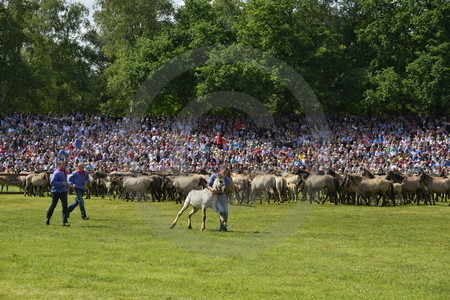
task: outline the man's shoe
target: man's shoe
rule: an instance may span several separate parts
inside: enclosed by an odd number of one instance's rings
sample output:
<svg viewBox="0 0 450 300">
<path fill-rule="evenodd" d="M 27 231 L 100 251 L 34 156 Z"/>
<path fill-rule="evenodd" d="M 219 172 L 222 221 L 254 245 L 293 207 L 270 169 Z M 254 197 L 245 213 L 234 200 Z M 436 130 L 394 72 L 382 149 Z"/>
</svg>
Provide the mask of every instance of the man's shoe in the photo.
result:
<svg viewBox="0 0 450 300">
<path fill-rule="evenodd" d="M 70 224 L 66 222 L 67 223 L 63 223 L 63 226 L 70 226 Z"/>
<path fill-rule="evenodd" d="M 50 219 L 47 218 L 45 223 L 46 225 L 50 225 Z"/>
<path fill-rule="evenodd" d="M 83 217 L 85 218 L 81 218 L 84 220 L 89 220 L 89 217 Z"/>
</svg>

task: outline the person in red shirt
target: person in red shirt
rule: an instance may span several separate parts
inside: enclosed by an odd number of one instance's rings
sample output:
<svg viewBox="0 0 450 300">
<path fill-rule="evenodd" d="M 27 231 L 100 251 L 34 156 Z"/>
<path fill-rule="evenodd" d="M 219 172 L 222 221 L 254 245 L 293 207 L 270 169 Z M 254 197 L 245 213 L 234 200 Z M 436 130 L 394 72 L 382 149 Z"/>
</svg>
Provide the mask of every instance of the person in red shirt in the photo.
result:
<svg viewBox="0 0 450 300">
<path fill-rule="evenodd" d="M 215 144 L 217 145 L 218 149 L 223 149 L 223 137 L 221 133 L 219 132 L 218 132 L 215 138 L 214 143 Z"/>
</svg>

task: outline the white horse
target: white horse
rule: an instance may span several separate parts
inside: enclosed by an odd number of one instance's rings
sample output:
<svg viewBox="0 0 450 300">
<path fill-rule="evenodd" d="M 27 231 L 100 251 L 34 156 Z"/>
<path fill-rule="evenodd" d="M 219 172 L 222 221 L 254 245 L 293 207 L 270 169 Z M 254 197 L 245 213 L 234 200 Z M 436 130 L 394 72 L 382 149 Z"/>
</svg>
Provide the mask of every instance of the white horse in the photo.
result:
<svg viewBox="0 0 450 300">
<path fill-rule="evenodd" d="M 201 230 L 204 231 L 206 230 L 205 222 L 206 220 L 206 209 L 210 208 L 219 213 L 220 218 L 223 223 L 225 221 L 218 211 L 216 207 L 216 203 L 218 198 L 216 194 L 214 194 L 207 188 L 201 190 L 193 190 L 189 192 L 187 196 L 183 206 L 177 215 L 175 219 L 170 227 L 170 230 L 174 228 L 179 218 L 186 209 L 192 204 L 193 208 L 189 213 L 188 218 L 188 229 L 192 229 L 191 220 L 191 216 L 195 213 L 200 209 L 202 209 L 202 221 Z M 224 177 L 216 176 L 215 180 L 212 186 L 212 188 L 220 193 L 224 193 L 226 188 L 225 183 Z"/>
</svg>

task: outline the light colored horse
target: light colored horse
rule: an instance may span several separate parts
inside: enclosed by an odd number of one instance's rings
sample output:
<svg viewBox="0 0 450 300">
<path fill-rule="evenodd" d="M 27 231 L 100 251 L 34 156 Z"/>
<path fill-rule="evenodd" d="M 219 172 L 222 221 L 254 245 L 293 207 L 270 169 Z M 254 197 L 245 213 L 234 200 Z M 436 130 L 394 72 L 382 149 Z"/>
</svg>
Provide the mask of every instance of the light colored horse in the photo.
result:
<svg viewBox="0 0 450 300">
<path fill-rule="evenodd" d="M 10 176 L 4 175 L 6 176 L 0 176 L 1 192 L 3 192 L 4 188 L 6 188 L 6 192 L 8 192 L 9 186 L 10 184 L 11 186 L 11 181 L 14 179 Z M 10 168 L 8 168 L 3 172 L 6 174 L 14 174 L 14 170 Z"/>
<path fill-rule="evenodd" d="M 193 206 L 193 209 L 189 212 L 188 217 L 188 229 L 192 229 L 191 220 L 192 215 L 200 209 L 202 210 L 202 220 L 201 231 L 206 231 L 206 209 L 210 208 L 217 212 L 218 212 L 216 205 L 218 199 L 217 195 L 213 194 L 208 188 L 201 190 L 193 190 L 189 192 L 187 196 L 183 206 L 177 215 L 169 229 L 174 228 L 179 218 L 182 214 L 189 206 Z M 226 187 L 224 178 L 220 176 L 216 176 L 212 188 L 224 194 Z M 225 221 L 219 213 L 222 222 Z"/>
<path fill-rule="evenodd" d="M 402 193 L 403 199 L 405 204 L 406 204 L 416 200 L 418 205 L 421 199 L 426 200 L 426 188 L 420 176 L 416 175 L 404 175 L 397 171 L 388 171 L 388 172 L 385 178 L 394 182 L 395 183 L 400 183 L 402 186 Z"/>
<path fill-rule="evenodd" d="M 142 197 L 145 201 L 149 200 L 147 193 L 150 189 L 152 184 L 152 179 L 148 176 L 144 175 L 144 176 L 133 177 L 129 176 L 124 177 L 122 181 L 122 187 L 125 194 L 125 199 L 131 199 L 131 201 L 134 201 L 134 198 L 137 194 L 139 198 L 139 201 Z"/>
<path fill-rule="evenodd" d="M 232 178 L 234 185 L 234 196 L 239 204 L 246 203 L 248 204 L 250 201 L 250 181 L 249 177 L 241 174 L 232 174 Z"/>
<path fill-rule="evenodd" d="M 32 196 L 36 194 L 36 193 L 40 195 L 39 196 L 43 197 L 44 195 L 45 190 L 49 191 L 50 185 L 50 176 L 48 172 L 44 172 L 40 173 L 32 173 L 26 176 L 26 184 L 25 189 L 24 196 Z"/>
<path fill-rule="evenodd" d="M 424 173 L 420 174 L 420 178 L 424 185 L 427 192 L 426 199 L 425 203 L 429 202 L 429 203 L 434 205 L 435 203 L 435 195 L 443 195 L 445 196 L 450 190 L 450 178 L 436 178 Z"/>
<path fill-rule="evenodd" d="M 277 176 L 275 177 L 276 183 L 276 188 L 279 198 L 280 202 L 284 202 L 288 200 L 287 181 L 284 177 Z"/>
<path fill-rule="evenodd" d="M 371 197 L 381 195 L 383 199 L 382 205 L 385 204 L 387 199 L 391 199 L 395 207 L 395 203 L 394 190 L 393 183 L 385 179 L 373 178 L 369 178 L 361 176 L 356 175 L 346 174 L 343 182 L 343 186 L 348 188 L 349 187 L 353 188 L 356 194 L 356 198 L 355 205 L 360 203 L 362 198 L 364 197 L 367 205 L 370 205 Z M 376 200 L 376 204 L 378 205 L 378 200 Z"/>
<path fill-rule="evenodd" d="M 194 174 L 195 175 L 191 175 L 185 176 L 181 175 L 177 176 L 172 179 L 172 184 L 173 188 L 177 191 L 178 195 L 179 196 L 175 199 L 177 204 L 182 202 L 182 198 L 187 196 L 189 192 L 193 190 L 197 190 L 200 188 L 205 188 L 208 181 L 204 179 L 202 175 Z"/>
<path fill-rule="evenodd" d="M 315 200 L 315 194 L 321 191 L 325 190 L 330 198 L 336 203 L 337 199 L 337 192 L 339 184 L 332 175 L 323 175 L 309 174 L 307 175 L 302 175 L 304 181 L 304 185 L 302 193 L 302 201 L 306 201 L 306 194 L 309 194 L 310 203 L 315 202 L 319 202 Z M 325 198 L 324 202 L 328 198 Z"/>
<path fill-rule="evenodd" d="M 278 193 L 276 187 L 276 181 L 275 176 L 271 175 L 256 175 L 251 182 L 251 193 L 252 197 L 260 196 L 260 201 L 261 205 L 263 200 L 261 196 L 264 196 L 267 200 L 268 205 L 270 201 L 270 195 L 273 194 L 276 202 L 279 203 L 279 198 Z"/>
</svg>

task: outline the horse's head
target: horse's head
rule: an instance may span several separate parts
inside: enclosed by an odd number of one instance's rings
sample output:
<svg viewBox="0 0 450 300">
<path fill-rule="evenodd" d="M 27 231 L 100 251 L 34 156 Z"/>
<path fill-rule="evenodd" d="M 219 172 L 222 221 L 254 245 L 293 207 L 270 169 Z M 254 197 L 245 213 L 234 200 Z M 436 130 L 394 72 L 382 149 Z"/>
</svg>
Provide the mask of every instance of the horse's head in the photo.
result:
<svg viewBox="0 0 450 300">
<path fill-rule="evenodd" d="M 368 169 L 364 168 L 362 174 L 363 177 L 371 178 L 371 179 L 375 178 L 375 177 L 372 172 L 371 173 Z"/>
<path fill-rule="evenodd" d="M 347 188 L 349 185 L 350 184 L 349 179 L 349 174 L 345 173 L 343 177 L 343 179 L 341 185 L 342 187 Z"/>
<path fill-rule="evenodd" d="M 427 174 L 423 171 L 422 171 L 419 177 L 419 180 L 422 182 L 429 181 L 433 179 L 432 177 Z"/>
<path fill-rule="evenodd" d="M 224 178 L 220 176 L 216 176 L 216 177 L 212 186 L 213 188 L 214 189 L 222 193 L 224 193 L 226 188 L 225 184 L 225 180 Z"/>
<path fill-rule="evenodd" d="M 357 179 L 356 176 L 351 174 L 345 173 L 341 186 L 345 188 L 349 188 L 351 184 L 352 184 L 356 183 Z"/>
<path fill-rule="evenodd" d="M 398 183 L 404 182 L 402 181 L 407 177 L 403 175 L 397 170 L 390 171 L 392 170 L 388 171 L 386 177 L 384 177 L 388 180 L 391 180 Z"/>
</svg>

